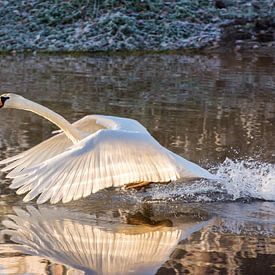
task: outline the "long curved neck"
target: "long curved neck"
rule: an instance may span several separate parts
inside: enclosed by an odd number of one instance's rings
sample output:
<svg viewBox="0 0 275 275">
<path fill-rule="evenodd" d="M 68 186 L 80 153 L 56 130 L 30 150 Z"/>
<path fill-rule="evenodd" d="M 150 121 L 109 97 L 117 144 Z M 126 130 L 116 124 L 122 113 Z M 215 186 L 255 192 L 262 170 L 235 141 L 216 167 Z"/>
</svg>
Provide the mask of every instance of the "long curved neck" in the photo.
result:
<svg viewBox="0 0 275 275">
<path fill-rule="evenodd" d="M 30 111 L 39 115 L 45 118 L 53 123 L 61 129 L 65 134 L 74 144 L 81 140 L 84 137 L 82 137 L 80 132 L 74 127 L 65 119 L 60 115 L 49 109 L 48 108 L 24 98 L 24 100 L 15 108 Z"/>
</svg>

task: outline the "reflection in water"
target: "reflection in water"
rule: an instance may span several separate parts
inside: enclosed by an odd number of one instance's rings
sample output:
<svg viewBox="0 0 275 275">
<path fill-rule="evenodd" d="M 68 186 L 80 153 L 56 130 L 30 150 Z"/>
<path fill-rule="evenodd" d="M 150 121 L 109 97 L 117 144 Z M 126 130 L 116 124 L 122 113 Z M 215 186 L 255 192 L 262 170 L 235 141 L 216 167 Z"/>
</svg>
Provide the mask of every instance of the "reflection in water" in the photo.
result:
<svg viewBox="0 0 275 275">
<path fill-rule="evenodd" d="M 168 258 L 180 240 L 187 237 L 195 231 L 199 230 L 209 222 L 205 222 L 191 219 L 177 227 L 172 227 L 172 222 L 168 220 L 157 221 L 145 216 L 139 212 L 123 217 L 127 220 L 128 224 L 116 224 L 92 219 L 91 215 L 72 212 L 62 209 L 47 207 L 42 207 L 38 209 L 30 206 L 26 211 L 19 208 L 14 209 L 16 215 L 10 215 L 3 223 L 6 228 L 1 232 L 11 236 L 11 240 L 18 244 L 8 246 L 9 248 L 22 253 L 44 257 L 52 261 L 58 262 L 89 274 L 95 273 L 100 274 L 154 274 L 158 269 Z M 9 273 L 10 268 L 14 267 L 14 263 L 10 267 L 9 263 L 2 260 L 2 264 L 4 267 L 3 273 Z M 29 270 L 25 270 L 22 272 L 29 272 Z"/>
<path fill-rule="evenodd" d="M 274 240 L 275 220 L 275 202 L 235 203 L 211 203 L 202 205 L 203 209 L 212 214 L 217 215 L 214 223 L 193 234 L 186 240 L 181 241 L 177 246 L 167 262 L 158 270 L 157 274 L 185 274 L 185 273 L 198 275 L 211 274 L 274 274 L 275 268 L 275 244 Z"/>
</svg>

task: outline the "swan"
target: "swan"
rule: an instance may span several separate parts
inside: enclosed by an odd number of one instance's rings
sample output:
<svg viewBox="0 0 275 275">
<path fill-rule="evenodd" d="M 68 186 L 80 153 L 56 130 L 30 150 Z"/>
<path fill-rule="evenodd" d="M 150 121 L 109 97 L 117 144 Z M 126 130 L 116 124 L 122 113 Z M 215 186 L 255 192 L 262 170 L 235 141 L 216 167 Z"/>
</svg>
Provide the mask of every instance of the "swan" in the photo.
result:
<svg viewBox="0 0 275 275">
<path fill-rule="evenodd" d="M 50 200 L 50 203 L 54 204 L 60 201 L 64 203 L 86 197 L 102 189 L 110 187 L 138 188 L 153 183 L 165 183 L 180 179 L 197 178 L 216 179 L 216 176 L 196 164 L 189 161 L 161 146 L 138 121 L 128 118 L 100 115 L 88 115 L 72 124 L 58 114 L 43 106 L 27 99 L 20 95 L 12 93 L 5 93 L 0 98 L 0 108 L 10 108 L 26 110 L 37 114 L 47 119 L 62 130 L 56 135 L 26 151 L 1 161 L 0 165 L 8 165 L 1 170 L 9 173 L 5 176 L 12 179 L 10 189 L 17 189 L 17 194 L 27 193 L 23 200 L 27 202 L 37 197 L 37 203 L 40 204 Z"/>
</svg>

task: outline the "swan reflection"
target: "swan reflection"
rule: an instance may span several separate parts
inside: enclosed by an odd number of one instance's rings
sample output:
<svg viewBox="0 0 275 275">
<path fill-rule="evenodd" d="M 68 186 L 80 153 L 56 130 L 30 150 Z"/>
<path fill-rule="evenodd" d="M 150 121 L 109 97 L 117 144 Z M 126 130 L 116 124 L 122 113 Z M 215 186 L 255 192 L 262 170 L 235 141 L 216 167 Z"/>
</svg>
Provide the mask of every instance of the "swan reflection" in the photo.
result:
<svg viewBox="0 0 275 275">
<path fill-rule="evenodd" d="M 69 266 L 66 274 L 154 274 L 158 269 L 169 257 L 180 240 L 189 236 L 194 232 L 200 229 L 209 222 L 205 221 L 194 221 L 194 219 L 185 222 L 179 226 L 172 226 L 172 222 L 168 220 L 164 220 L 158 221 L 150 219 L 139 212 L 131 215 L 127 214 L 124 218 L 128 224 L 96 219 L 92 215 L 73 212 L 63 209 L 48 207 L 37 208 L 30 206 L 25 210 L 18 208 L 14 208 L 15 215 L 8 215 L 6 220 L 2 221 L 5 227 L 2 231 L 2 234 L 9 235 L 16 244 L 8 246 L 14 251 L 42 257 L 54 262 Z M 9 265 L 2 262 L 2 269 L 4 265 L 3 273 L 9 274 Z"/>
</svg>

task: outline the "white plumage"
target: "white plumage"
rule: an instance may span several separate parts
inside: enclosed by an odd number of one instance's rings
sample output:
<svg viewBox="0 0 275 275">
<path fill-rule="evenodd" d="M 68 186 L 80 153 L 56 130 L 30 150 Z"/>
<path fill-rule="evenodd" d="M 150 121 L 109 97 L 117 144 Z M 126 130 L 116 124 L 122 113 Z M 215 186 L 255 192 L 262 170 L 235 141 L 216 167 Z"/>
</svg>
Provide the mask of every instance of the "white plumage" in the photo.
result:
<svg viewBox="0 0 275 275">
<path fill-rule="evenodd" d="M 85 197 L 104 188 L 121 186 L 132 183 L 168 182 L 183 178 L 202 178 L 215 179 L 216 177 L 201 167 L 173 153 L 160 145 L 139 122 L 132 119 L 98 115 L 87 116 L 72 124 L 59 115 L 43 106 L 30 101 L 18 95 L 12 94 L 6 94 L 1 96 L 2 107 L 22 109 L 34 112 L 46 118 L 54 123 L 63 131 L 38 145 L 14 157 L 9 158 L 0 162 L 8 165 L 1 170 L 5 172 L 11 171 L 6 176 L 13 179 L 10 188 L 17 189 L 18 195 L 28 192 L 23 201 L 29 201 L 38 196 L 37 203 L 45 203 L 48 199 L 52 203 L 67 202 Z"/>
</svg>

